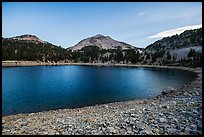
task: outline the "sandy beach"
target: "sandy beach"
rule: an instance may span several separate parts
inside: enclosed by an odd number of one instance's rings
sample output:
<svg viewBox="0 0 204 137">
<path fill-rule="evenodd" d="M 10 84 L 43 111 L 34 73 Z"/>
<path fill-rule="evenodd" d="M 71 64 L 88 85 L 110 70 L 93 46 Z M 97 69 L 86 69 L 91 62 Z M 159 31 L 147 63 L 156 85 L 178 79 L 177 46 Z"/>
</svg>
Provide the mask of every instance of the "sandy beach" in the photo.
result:
<svg viewBox="0 0 204 137">
<path fill-rule="evenodd" d="M 21 114 L 6 116 L 2 117 L 2 135 L 13 134 L 21 134 L 44 135 L 94 135 L 106 134 L 137 135 L 202 135 L 202 68 L 169 67 L 163 66 L 142 65 L 144 67 L 152 67 L 169 68 L 186 70 L 194 72 L 197 74 L 197 78 L 184 85 L 177 89 L 172 89 L 164 94 L 161 94 L 155 97 L 143 100 L 136 100 L 120 102 L 111 103 L 72 109 L 62 109 L 26 114 Z M 62 65 L 100 65 L 102 64 L 82 63 L 68 63 Z M 28 63 L 27 64 L 17 63 L 16 66 L 33 66 Z M 141 65 L 133 65 L 113 64 L 116 66 L 141 66 Z M 16 63 L 9 63 L 5 64 L 2 66 L 11 66 Z M 104 65 L 110 65 L 109 63 Z"/>
</svg>

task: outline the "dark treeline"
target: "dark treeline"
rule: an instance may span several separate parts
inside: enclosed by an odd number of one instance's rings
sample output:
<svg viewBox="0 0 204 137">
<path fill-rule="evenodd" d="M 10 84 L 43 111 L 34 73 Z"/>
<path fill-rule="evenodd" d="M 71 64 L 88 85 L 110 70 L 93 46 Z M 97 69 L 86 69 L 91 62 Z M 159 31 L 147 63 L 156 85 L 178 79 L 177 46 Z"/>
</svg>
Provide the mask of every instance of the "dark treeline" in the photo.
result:
<svg viewBox="0 0 204 137">
<path fill-rule="evenodd" d="M 64 48 L 53 45 L 49 43 L 37 43 L 29 41 L 24 41 L 9 39 L 2 39 L 2 60 L 7 60 L 32 61 L 46 61 L 44 62 L 51 61 L 58 61 L 63 60 L 67 58 L 70 58 L 70 54 Z"/>
<path fill-rule="evenodd" d="M 86 62 L 84 63 L 93 62 L 98 62 L 103 63 L 107 62 L 116 63 L 132 63 L 134 64 L 140 62 L 140 54 L 138 50 L 136 49 L 130 49 L 122 50 L 121 47 L 119 47 L 116 49 L 100 49 L 99 47 L 93 46 L 87 46 L 78 51 L 72 51 L 74 52 L 69 51 L 70 54 L 71 52 L 71 59 L 75 62 Z"/>
</svg>

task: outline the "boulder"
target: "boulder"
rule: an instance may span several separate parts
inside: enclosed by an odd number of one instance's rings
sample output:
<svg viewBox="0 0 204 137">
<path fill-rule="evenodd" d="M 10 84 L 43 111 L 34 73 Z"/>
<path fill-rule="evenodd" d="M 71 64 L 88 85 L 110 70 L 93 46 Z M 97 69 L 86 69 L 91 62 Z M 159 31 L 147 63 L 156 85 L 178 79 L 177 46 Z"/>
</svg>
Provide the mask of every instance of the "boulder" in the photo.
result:
<svg viewBox="0 0 204 137">
<path fill-rule="evenodd" d="M 162 90 L 161 94 L 164 95 L 166 95 L 175 91 L 175 89 L 171 87 L 168 86 L 166 89 Z"/>
</svg>

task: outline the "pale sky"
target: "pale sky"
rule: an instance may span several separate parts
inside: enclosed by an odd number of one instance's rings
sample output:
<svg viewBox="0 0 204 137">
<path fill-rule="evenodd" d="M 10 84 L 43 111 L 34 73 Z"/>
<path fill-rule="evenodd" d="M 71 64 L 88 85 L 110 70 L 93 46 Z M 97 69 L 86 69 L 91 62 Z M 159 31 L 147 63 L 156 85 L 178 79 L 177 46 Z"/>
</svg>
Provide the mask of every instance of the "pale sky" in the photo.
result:
<svg viewBox="0 0 204 137">
<path fill-rule="evenodd" d="M 99 34 L 111 37 L 116 40 L 122 41 L 137 47 L 145 47 L 163 37 L 182 33 L 184 30 L 202 27 L 202 2 L 49 2 L 2 2 L 2 33 L 3 37 L 11 37 L 26 34 L 30 34 L 38 36 L 41 39 L 66 48 L 77 44 L 80 40 Z"/>
</svg>

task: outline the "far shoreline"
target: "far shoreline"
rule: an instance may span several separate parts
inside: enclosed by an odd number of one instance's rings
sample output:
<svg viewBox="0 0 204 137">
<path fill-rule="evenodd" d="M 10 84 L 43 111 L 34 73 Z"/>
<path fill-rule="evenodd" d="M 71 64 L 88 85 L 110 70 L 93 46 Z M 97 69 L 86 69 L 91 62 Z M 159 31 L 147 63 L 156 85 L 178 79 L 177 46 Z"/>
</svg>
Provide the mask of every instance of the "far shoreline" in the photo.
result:
<svg viewBox="0 0 204 137">
<path fill-rule="evenodd" d="M 69 66 L 73 65 L 86 66 L 117 66 L 132 67 L 136 67 L 153 68 L 159 68 L 176 69 L 180 69 L 189 71 L 193 72 L 194 68 L 179 66 L 168 66 L 152 65 L 135 64 L 128 64 L 112 63 L 86 63 L 80 62 L 76 63 L 70 62 L 72 63 L 58 62 L 47 62 L 31 61 L 2 61 L 2 67 L 19 67 L 23 66 L 21 67 L 32 66 Z"/>
</svg>

